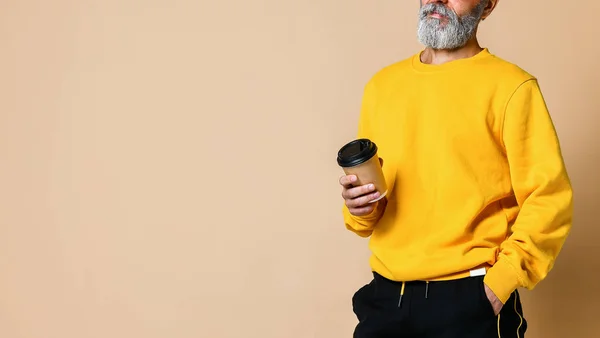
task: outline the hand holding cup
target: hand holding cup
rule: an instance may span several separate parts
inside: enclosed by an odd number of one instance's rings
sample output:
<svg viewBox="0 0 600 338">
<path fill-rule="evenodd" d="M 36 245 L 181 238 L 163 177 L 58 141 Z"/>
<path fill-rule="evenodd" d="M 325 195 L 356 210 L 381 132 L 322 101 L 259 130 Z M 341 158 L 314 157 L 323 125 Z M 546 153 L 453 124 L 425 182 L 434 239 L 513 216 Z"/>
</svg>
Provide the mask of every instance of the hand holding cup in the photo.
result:
<svg viewBox="0 0 600 338">
<path fill-rule="evenodd" d="M 345 175 L 340 178 L 339 182 L 343 189 L 342 196 L 351 214 L 358 216 L 363 216 L 373 212 L 377 202 L 385 197 L 387 193 L 387 187 L 382 169 L 383 161 L 377 154 L 378 149 L 375 143 L 367 139 L 359 139 L 351 142 L 342 147 L 339 151 L 337 161 L 339 165 L 343 168 Z"/>
<path fill-rule="evenodd" d="M 357 186 L 354 186 L 358 179 L 356 175 L 345 175 L 340 178 L 339 182 L 342 187 L 342 196 L 351 214 L 358 216 L 362 216 L 370 214 L 374 209 L 376 205 L 376 202 L 380 201 L 381 193 L 375 189 L 375 185 L 371 183 Z M 383 165 L 383 159 L 379 158 L 379 162 Z"/>
</svg>

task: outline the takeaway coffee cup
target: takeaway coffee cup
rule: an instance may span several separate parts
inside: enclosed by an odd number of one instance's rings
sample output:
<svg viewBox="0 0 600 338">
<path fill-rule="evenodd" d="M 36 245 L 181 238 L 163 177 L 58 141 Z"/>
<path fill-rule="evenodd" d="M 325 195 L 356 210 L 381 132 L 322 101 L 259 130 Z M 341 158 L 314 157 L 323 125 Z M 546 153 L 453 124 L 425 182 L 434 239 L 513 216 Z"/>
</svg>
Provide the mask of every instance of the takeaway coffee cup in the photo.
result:
<svg viewBox="0 0 600 338">
<path fill-rule="evenodd" d="M 355 175 L 358 179 L 354 186 L 359 186 L 367 184 L 374 184 L 376 190 L 380 193 L 380 197 L 370 202 L 371 203 L 381 199 L 386 195 L 388 189 L 379 159 L 377 153 L 378 149 L 376 144 L 370 140 L 365 138 L 361 138 L 350 142 L 343 146 L 338 152 L 337 160 L 338 164 L 344 171 L 348 175 Z"/>
</svg>

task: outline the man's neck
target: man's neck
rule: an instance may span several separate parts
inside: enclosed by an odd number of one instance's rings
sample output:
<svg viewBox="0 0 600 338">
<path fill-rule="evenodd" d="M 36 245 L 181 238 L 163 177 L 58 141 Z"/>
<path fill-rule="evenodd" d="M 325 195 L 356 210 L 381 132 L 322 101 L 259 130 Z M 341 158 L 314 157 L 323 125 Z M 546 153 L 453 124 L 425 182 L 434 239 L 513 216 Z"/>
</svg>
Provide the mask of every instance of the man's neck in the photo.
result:
<svg viewBox="0 0 600 338">
<path fill-rule="evenodd" d="M 468 58 L 474 56 L 483 50 L 479 44 L 476 38 L 469 40 L 465 46 L 455 49 L 440 49 L 436 50 L 428 47 L 422 52 L 420 57 L 422 62 L 426 64 L 438 65 L 459 59 Z"/>
</svg>

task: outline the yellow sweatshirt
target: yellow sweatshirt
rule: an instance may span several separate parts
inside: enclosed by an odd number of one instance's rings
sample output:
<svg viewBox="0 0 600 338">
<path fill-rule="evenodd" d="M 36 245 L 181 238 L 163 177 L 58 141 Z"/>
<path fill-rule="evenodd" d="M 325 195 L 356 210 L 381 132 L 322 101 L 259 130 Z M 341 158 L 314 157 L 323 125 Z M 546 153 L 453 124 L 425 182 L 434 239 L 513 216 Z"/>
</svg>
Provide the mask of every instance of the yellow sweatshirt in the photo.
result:
<svg viewBox="0 0 600 338">
<path fill-rule="evenodd" d="M 358 136 L 372 139 L 379 148 L 379 156 L 384 159 L 384 174 L 390 188 L 386 202 L 380 202 L 371 215 L 360 217 L 351 215 L 344 204 L 343 213 L 346 228 L 363 237 L 369 237 L 371 269 L 389 279 L 397 281 L 457 279 L 469 276 L 473 270 L 486 268 L 485 282 L 504 304 L 518 286 L 531 289 L 549 273 L 570 230 L 572 219 L 572 188 L 565 167 L 555 129 L 536 78 L 514 65 L 484 50 L 474 56 L 439 65 L 421 63 L 419 54 L 381 69 L 366 85 L 359 119 Z"/>
</svg>

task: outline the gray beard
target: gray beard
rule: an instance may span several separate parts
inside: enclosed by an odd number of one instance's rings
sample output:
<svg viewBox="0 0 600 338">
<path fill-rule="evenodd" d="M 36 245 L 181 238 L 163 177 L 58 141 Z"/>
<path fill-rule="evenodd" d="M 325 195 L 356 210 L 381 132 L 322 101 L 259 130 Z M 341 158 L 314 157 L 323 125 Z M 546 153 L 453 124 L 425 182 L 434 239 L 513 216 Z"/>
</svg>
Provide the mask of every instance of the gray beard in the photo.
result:
<svg viewBox="0 0 600 338">
<path fill-rule="evenodd" d="M 432 3 L 422 6 L 419 13 L 418 36 L 419 41 L 427 47 L 435 49 L 454 49 L 459 48 L 465 45 L 473 35 L 482 16 L 484 10 L 489 0 L 481 0 L 479 4 L 468 14 L 460 17 L 453 11 L 441 4 L 437 3 Z M 426 15 L 436 12 L 446 17 L 447 22 L 443 25 L 440 19 L 434 18 L 430 18 Z"/>
</svg>

